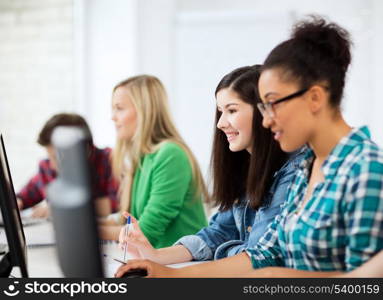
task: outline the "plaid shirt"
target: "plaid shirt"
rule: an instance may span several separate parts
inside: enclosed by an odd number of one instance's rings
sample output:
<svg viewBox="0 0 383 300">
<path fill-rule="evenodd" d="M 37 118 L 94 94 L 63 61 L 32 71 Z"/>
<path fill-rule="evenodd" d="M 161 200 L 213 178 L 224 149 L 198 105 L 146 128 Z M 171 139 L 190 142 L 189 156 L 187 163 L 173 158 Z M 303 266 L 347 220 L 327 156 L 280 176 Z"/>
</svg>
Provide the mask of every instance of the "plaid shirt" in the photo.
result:
<svg viewBox="0 0 383 300">
<path fill-rule="evenodd" d="M 118 205 L 117 199 L 118 183 L 113 179 L 110 161 L 111 148 L 99 149 L 93 146 L 91 150 L 90 163 L 92 170 L 93 196 L 94 198 L 107 197 L 111 200 L 111 206 L 113 211 L 117 211 Z M 46 198 L 46 186 L 57 177 L 56 171 L 51 168 L 49 160 L 47 159 L 40 161 L 38 173 L 29 180 L 29 181 L 16 196 L 21 199 L 23 203 L 23 207 L 25 208 L 33 206 Z"/>
<path fill-rule="evenodd" d="M 322 167 L 325 180 L 314 187 L 313 191 L 304 208 L 297 215 L 296 212 L 304 198 L 308 186 L 309 172 L 314 159 L 314 152 L 310 149 L 302 162 L 291 187 L 285 209 L 272 224 L 255 248 L 246 250 L 255 269 L 268 266 L 284 266 L 296 269 L 322 271 L 351 270 L 359 266 L 369 259 L 377 252 L 383 248 L 383 151 L 370 140 L 370 134 L 367 127 L 353 129 L 349 135 L 341 139 L 337 146 L 333 149 Z"/>
</svg>

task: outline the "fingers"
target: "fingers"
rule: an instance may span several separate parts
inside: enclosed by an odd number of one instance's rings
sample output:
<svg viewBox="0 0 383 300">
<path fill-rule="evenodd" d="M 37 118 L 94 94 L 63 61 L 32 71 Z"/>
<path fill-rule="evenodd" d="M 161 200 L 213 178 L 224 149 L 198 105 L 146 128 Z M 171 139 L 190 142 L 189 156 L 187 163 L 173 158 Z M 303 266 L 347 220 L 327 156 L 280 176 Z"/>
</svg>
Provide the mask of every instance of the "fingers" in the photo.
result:
<svg viewBox="0 0 383 300">
<path fill-rule="evenodd" d="M 142 256 L 137 248 L 137 247 L 132 244 L 130 244 L 127 250 L 127 254 L 130 256 L 128 256 L 130 260 L 133 259 L 144 259 L 146 258 Z"/>
<path fill-rule="evenodd" d="M 126 226 L 128 225 L 124 225 L 120 231 L 119 236 L 119 248 L 123 250 L 126 246 L 127 243 L 131 243 L 138 246 L 140 242 L 140 239 L 144 236 L 139 226 L 138 222 L 132 215 L 125 211 L 121 214 L 126 218 L 131 217 L 132 222 L 130 226 L 132 226 L 132 230 L 129 230 L 127 236 L 126 233 Z"/>
<path fill-rule="evenodd" d="M 131 243 L 132 242 L 128 234 L 128 236 L 125 235 L 124 228 L 120 231 L 119 238 L 119 245 L 120 249 L 124 250 L 125 246 L 126 248 L 127 243 Z"/>
<path fill-rule="evenodd" d="M 142 244 L 141 240 L 135 237 L 127 237 L 122 244 L 122 248 L 123 250 L 125 246 L 129 245 L 133 245 L 137 247 L 143 246 L 140 244 Z"/>
<path fill-rule="evenodd" d="M 127 244 L 131 244 L 135 246 L 140 247 L 142 243 L 141 239 L 141 235 L 136 234 L 138 233 L 134 233 L 130 232 L 126 238 L 124 232 L 120 232 L 119 239 L 119 248 L 123 251 Z"/>
<path fill-rule="evenodd" d="M 35 218 L 42 218 L 44 215 L 44 209 L 40 207 L 36 208 L 34 208 L 32 213 L 32 217 Z"/>
<path fill-rule="evenodd" d="M 123 227 L 120 231 L 119 238 L 119 245 L 122 250 L 123 248 L 125 243 L 125 239 Z"/>
<path fill-rule="evenodd" d="M 127 225 L 125 225 L 121 227 L 119 234 L 119 242 L 121 243 L 126 242 L 126 237 L 127 237 L 131 236 L 132 230 L 128 230 L 127 227 Z"/>
<path fill-rule="evenodd" d="M 146 260 L 130 260 L 128 263 L 119 267 L 115 274 L 115 277 L 119 278 L 121 277 L 127 272 L 134 269 L 143 269 L 147 270 L 148 276 L 150 275 L 150 262 Z"/>
<path fill-rule="evenodd" d="M 32 217 L 35 218 L 47 218 L 49 216 L 50 212 L 49 208 L 46 206 L 38 206 L 33 208 Z"/>
<path fill-rule="evenodd" d="M 137 232 L 141 232 L 141 230 L 137 221 L 133 221 L 132 225 L 133 227 L 133 231 Z"/>
<path fill-rule="evenodd" d="M 128 218 L 130 215 L 133 224 L 136 223 L 138 223 L 137 219 L 132 215 L 129 213 L 125 211 L 125 212 L 122 213 L 122 215 L 126 218 Z"/>
</svg>

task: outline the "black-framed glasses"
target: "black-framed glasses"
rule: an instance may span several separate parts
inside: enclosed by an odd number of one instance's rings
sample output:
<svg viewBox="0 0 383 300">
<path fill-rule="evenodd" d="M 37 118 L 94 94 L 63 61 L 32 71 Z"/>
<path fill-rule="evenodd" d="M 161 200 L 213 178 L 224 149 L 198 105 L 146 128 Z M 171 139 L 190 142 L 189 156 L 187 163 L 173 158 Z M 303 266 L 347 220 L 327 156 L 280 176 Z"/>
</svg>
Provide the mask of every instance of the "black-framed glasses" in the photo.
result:
<svg viewBox="0 0 383 300">
<path fill-rule="evenodd" d="M 261 113 L 264 118 L 266 114 L 267 113 L 269 117 L 273 118 L 275 115 L 274 109 L 273 106 L 279 103 L 287 101 L 300 96 L 307 92 L 309 89 L 310 88 L 305 88 L 289 95 L 271 102 L 265 103 L 259 102 L 261 103 L 257 103 L 257 107 Z"/>
</svg>

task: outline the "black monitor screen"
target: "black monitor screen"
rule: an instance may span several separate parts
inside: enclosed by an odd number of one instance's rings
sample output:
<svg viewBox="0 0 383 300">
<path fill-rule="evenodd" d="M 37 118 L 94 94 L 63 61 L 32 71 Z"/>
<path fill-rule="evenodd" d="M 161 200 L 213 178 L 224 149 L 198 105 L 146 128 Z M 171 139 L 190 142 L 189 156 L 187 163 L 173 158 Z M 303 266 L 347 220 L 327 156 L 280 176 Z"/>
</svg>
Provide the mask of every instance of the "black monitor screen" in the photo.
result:
<svg viewBox="0 0 383 300">
<path fill-rule="evenodd" d="M 5 254 L 0 263 L 0 276 L 4 277 L 8 277 L 13 267 L 17 266 L 20 268 L 22 277 L 28 277 L 27 266 L 26 244 L 25 237 L 15 194 L 13 186 L 3 139 L 2 135 L 0 135 L 1 142 L 0 149 L 0 206 L 8 244 L 9 252 Z"/>
</svg>

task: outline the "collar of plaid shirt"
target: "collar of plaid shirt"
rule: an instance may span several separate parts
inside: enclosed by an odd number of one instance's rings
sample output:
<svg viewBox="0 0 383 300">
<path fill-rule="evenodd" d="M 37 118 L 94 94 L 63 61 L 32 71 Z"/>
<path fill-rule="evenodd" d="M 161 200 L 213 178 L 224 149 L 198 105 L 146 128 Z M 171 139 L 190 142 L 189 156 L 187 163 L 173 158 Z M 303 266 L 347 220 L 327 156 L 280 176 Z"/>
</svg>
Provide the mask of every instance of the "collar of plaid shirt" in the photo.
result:
<svg viewBox="0 0 383 300">
<path fill-rule="evenodd" d="M 330 153 L 321 168 L 325 178 L 330 180 L 336 175 L 338 168 L 347 156 L 353 149 L 358 143 L 362 143 L 365 139 L 370 139 L 371 135 L 369 130 L 367 126 L 363 126 L 361 127 L 357 127 L 352 129 L 349 134 L 343 137 Z M 306 145 L 306 154 L 299 166 L 299 170 L 308 178 L 310 168 L 313 162 L 315 156 L 313 150 Z"/>
</svg>

